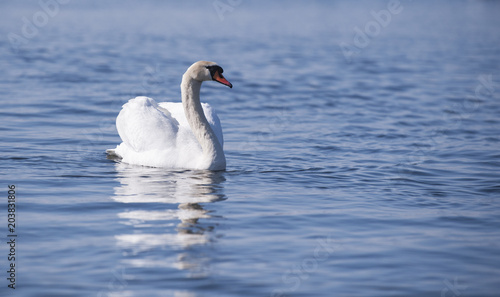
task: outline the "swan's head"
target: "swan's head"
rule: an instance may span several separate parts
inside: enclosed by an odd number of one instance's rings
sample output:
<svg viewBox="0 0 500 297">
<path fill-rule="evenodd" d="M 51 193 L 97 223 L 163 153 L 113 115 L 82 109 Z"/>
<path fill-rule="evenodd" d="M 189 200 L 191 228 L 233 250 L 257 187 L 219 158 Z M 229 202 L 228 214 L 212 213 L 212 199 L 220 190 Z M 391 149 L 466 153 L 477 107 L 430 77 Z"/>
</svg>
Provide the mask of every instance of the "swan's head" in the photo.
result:
<svg viewBox="0 0 500 297">
<path fill-rule="evenodd" d="M 190 76 L 194 79 L 200 81 L 209 81 L 213 80 L 232 88 L 232 84 L 224 78 L 222 74 L 223 70 L 217 63 L 205 61 L 198 61 L 189 67 L 185 74 Z"/>
</svg>

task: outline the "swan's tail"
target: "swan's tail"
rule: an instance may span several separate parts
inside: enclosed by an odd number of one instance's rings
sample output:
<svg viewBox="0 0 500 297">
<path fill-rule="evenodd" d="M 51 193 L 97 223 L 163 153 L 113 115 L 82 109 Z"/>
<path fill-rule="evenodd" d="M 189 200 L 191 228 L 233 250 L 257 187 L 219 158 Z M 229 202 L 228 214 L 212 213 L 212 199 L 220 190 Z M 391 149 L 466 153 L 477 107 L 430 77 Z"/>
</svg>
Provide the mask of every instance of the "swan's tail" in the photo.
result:
<svg viewBox="0 0 500 297">
<path fill-rule="evenodd" d="M 122 159 L 122 157 L 116 153 L 115 149 L 108 149 L 106 150 L 107 158 L 113 160 L 117 160 Z"/>
</svg>

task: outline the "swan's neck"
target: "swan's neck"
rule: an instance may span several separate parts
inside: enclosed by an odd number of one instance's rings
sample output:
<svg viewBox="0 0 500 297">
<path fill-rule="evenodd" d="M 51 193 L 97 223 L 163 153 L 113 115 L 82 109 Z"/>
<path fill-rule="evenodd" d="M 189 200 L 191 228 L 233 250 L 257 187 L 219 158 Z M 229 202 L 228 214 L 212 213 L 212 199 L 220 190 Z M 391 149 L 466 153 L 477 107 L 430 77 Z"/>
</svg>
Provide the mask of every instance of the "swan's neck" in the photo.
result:
<svg viewBox="0 0 500 297">
<path fill-rule="evenodd" d="M 187 75 L 184 74 L 181 86 L 182 103 L 187 120 L 195 136 L 202 148 L 204 156 L 204 162 L 207 162 L 208 169 L 214 170 L 225 169 L 226 161 L 223 149 L 205 116 L 200 101 L 200 91 L 202 82 L 194 79 Z"/>
</svg>

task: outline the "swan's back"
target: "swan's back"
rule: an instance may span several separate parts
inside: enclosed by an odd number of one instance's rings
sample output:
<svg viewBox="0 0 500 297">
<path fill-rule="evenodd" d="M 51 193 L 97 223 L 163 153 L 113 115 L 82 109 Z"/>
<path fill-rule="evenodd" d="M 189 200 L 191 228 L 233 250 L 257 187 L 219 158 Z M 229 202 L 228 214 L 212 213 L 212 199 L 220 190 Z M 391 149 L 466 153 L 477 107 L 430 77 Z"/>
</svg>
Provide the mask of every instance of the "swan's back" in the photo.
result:
<svg viewBox="0 0 500 297">
<path fill-rule="evenodd" d="M 164 102 L 158 104 L 155 100 L 147 97 L 142 96 L 129 100 L 123 107 L 116 120 L 117 130 L 123 142 L 113 151 L 108 151 L 122 158 L 125 163 L 159 167 L 188 168 L 196 168 L 199 160 L 196 158 L 202 156 L 202 150 L 189 125 L 183 110 L 182 103 Z M 222 130 L 219 119 L 213 108 L 208 104 L 202 103 L 203 111 L 219 142 L 223 144 Z"/>
</svg>

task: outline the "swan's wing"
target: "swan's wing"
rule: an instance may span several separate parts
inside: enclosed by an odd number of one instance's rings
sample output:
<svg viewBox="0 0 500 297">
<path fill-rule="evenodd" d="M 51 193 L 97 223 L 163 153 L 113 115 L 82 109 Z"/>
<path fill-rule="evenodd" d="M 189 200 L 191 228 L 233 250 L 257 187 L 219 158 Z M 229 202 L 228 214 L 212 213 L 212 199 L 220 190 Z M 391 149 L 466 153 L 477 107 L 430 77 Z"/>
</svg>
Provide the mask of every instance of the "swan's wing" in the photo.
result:
<svg viewBox="0 0 500 297">
<path fill-rule="evenodd" d="M 117 118 L 116 123 L 118 132 L 123 142 L 129 147 L 137 152 L 141 152 L 149 150 L 162 149 L 167 149 L 170 147 L 175 147 L 178 128 L 179 124 L 171 115 L 160 110 L 158 104 L 151 98 L 141 96 L 130 100 L 123 107 Z"/>
<path fill-rule="evenodd" d="M 179 124 L 179 126 L 187 129 L 191 131 L 184 112 L 183 108 L 182 103 L 176 102 L 162 102 L 158 104 L 161 110 L 168 110 L 173 118 L 177 120 Z M 201 103 L 205 116 L 207 119 L 222 147 L 223 145 L 223 134 L 221 125 L 220 120 L 215 111 L 208 103 Z M 194 133 L 193 136 L 194 139 Z"/>
<path fill-rule="evenodd" d="M 217 114 L 213 108 L 207 103 L 202 103 L 202 106 L 205 116 L 207 119 L 214 132 L 222 147 L 224 142 L 223 138 L 223 134 L 221 125 L 220 120 Z"/>
</svg>

